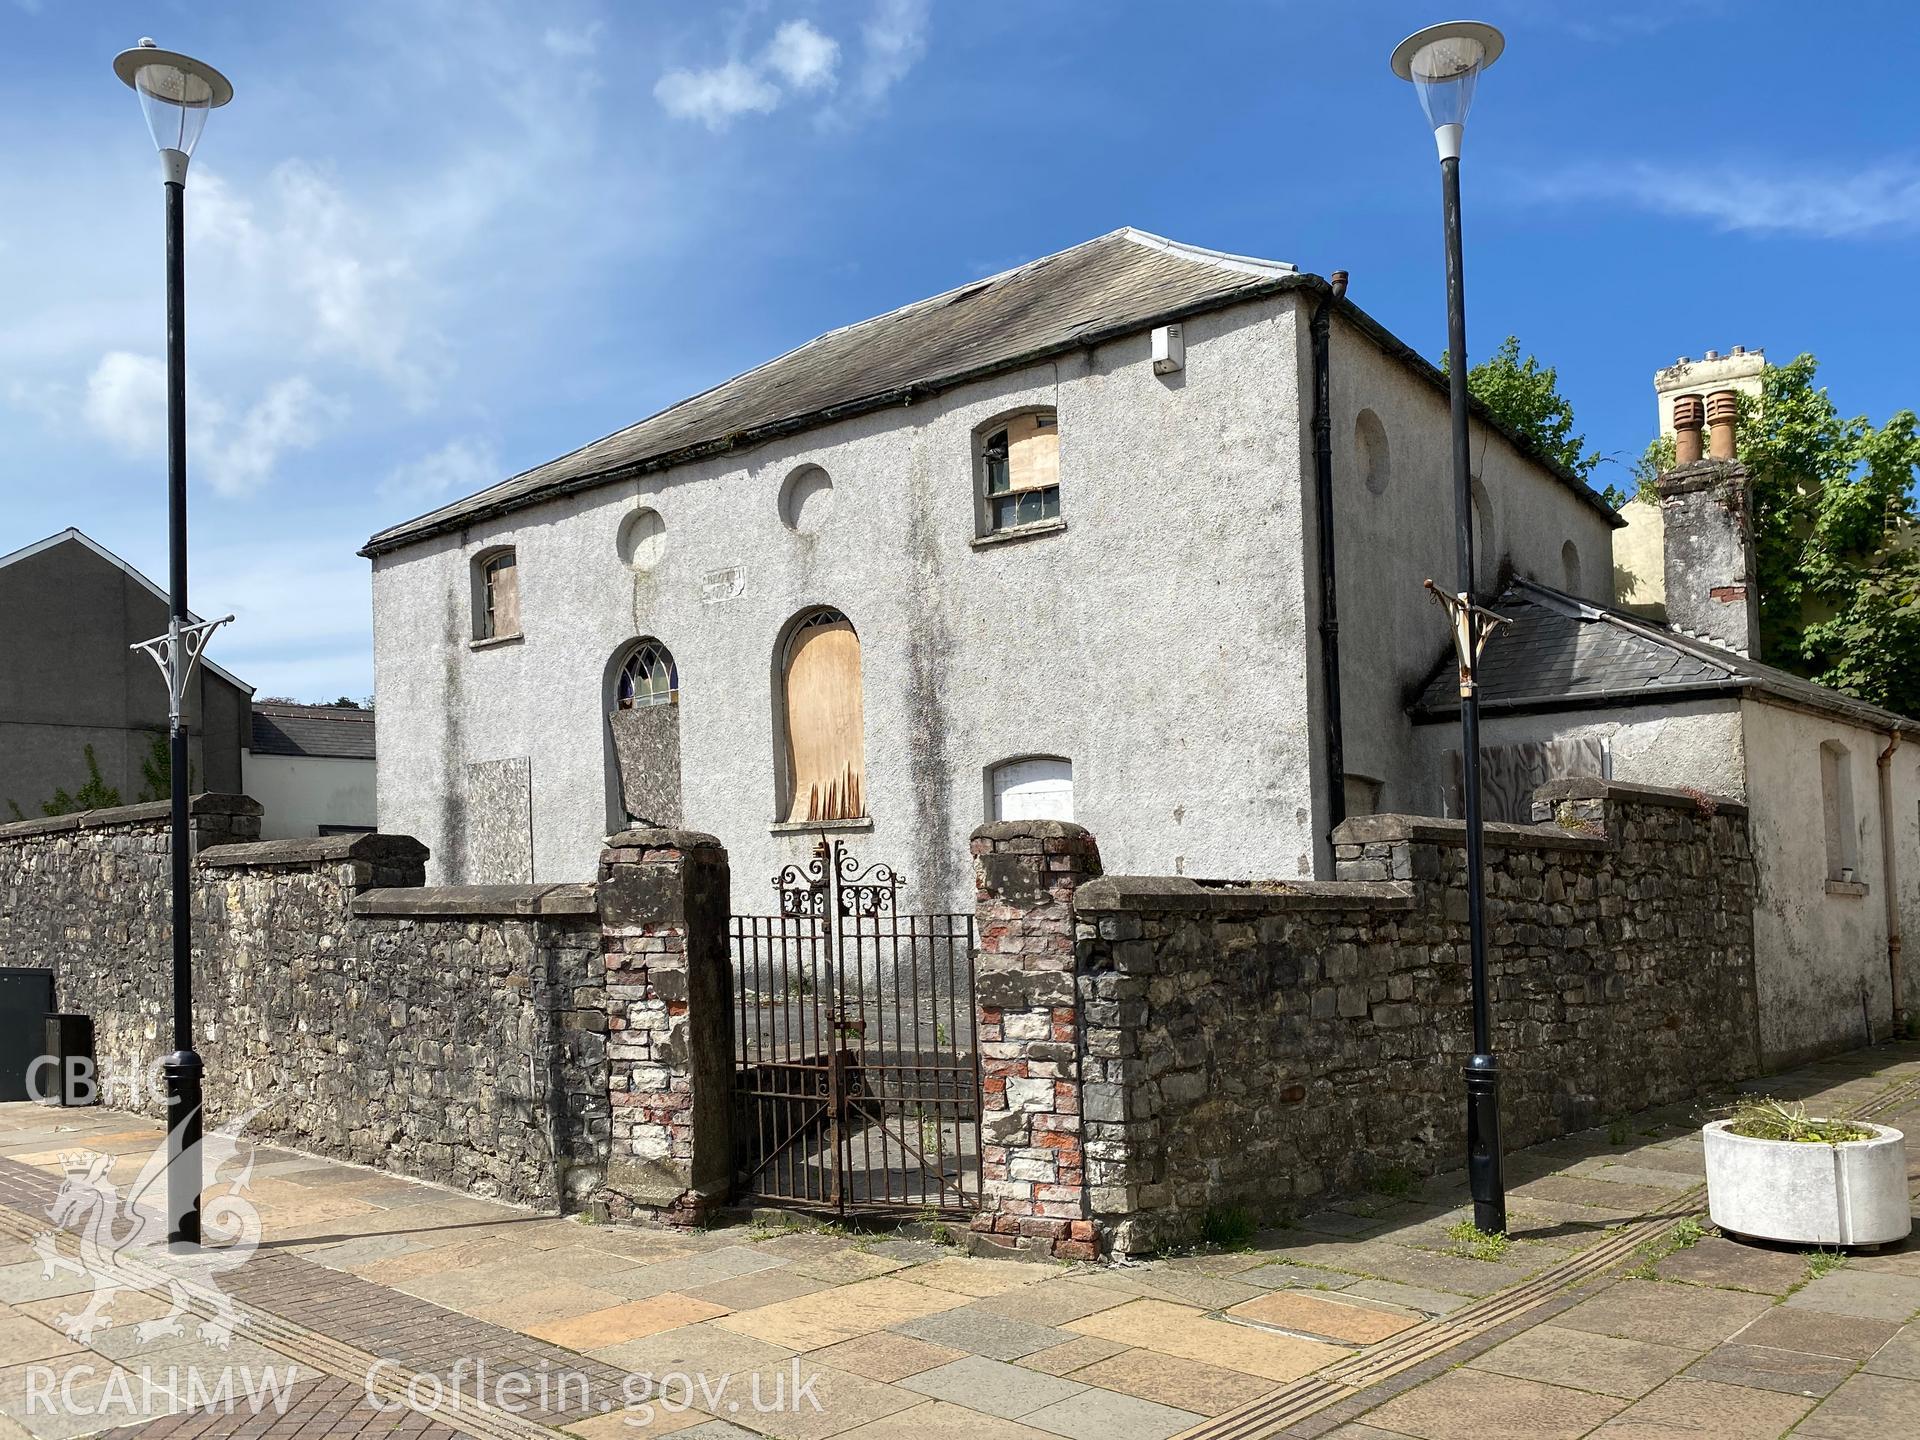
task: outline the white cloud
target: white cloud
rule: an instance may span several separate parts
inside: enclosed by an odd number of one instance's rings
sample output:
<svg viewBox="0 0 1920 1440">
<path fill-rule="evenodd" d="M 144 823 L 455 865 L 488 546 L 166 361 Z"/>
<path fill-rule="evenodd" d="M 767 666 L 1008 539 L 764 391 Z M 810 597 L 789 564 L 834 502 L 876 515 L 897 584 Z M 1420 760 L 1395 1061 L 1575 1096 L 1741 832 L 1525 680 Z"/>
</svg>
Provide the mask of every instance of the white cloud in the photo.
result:
<svg viewBox="0 0 1920 1440">
<path fill-rule="evenodd" d="M 877 102 L 914 67 L 926 52 L 931 7 L 930 0 L 878 0 L 874 11 L 862 28 L 863 56 L 859 79 L 859 92 L 868 102 Z"/>
<path fill-rule="evenodd" d="M 397 466 L 381 481 L 381 494 L 418 505 L 473 493 L 503 478 L 499 460 L 491 442 L 471 438 L 456 438 L 438 449 Z"/>
<path fill-rule="evenodd" d="M 784 23 L 776 32 L 765 54 L 764 63 L 777 72 L 796 90 L 809 91 L 831 87 L 834 81 L 840 53 L 839 43 L 803 19 Z"/>
<path fill-rule="evenodd" d="M 82 415 L 91 428 L 123 455 L 134 458 L 144 458 L 163 451 L 166 437 L 166 376 L 164 362 L 156 357 L 117 351 L 104 355 L 87 380 Z"/>
<path fill-rule="evenodd" d="M 250 494 L 268 482 L 284 452 L 312 446 L 345 412 L 341 402 L 321 394 L 305 377 L 295 376 L 273 383 L 257 402 L 235 416 L 221 399 L 189 383 L 189 470 L 225 496 Z M 81 412 L 88 426 L 122 456 L 149 460 L 164 455 L 166 442 L 166 371 L 160 358 L 116 350 L 103 356 L 88 378 Z"/>
<path fill-rule="evenodd" d="M 560 27 L 548 27 L 542 37 L 542 43 L 551 54 L 563 59 L 587 59 L 597 52 L 602 25 L 597 21 L 577 30 L 571 30 Z"/>
<path fill-rule="evenodd" d="M 1708 222 L 1720 230 L 1758 234 L 1787 234 L 1839 240 L 1920 231 L 1920 169 L 1906 164 L 1886 164 L 1848 174 L 1814 170 L 1779 176 L 1699 161 L 1681 169 L 1649 165 L 1585 166 L 1531 182 L 1536 193 L 1551 201 L 1625 203 L 1653 213 Z"/>
<path fill-rule="evenodd" d="M 737 116 L 748 113 L 771 113 L 783 99 L 781 90 L 757 71 L 735 60 L 706 70 L 673 70 L 662 76 L 653 92 L 662 106 L 675 118 L 698 120 L 714 131 L 724 130 Z"/>
</svg>

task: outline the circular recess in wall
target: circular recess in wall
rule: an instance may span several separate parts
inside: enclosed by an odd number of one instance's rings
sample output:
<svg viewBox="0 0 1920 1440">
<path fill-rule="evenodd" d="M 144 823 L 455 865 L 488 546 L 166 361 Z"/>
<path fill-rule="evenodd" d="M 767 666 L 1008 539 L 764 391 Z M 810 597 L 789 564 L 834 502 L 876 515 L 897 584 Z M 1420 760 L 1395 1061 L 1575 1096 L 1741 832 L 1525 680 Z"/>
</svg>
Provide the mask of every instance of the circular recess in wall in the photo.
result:
<svg viewBox="0 0 1920 1440">
<path fill-rule="evenodd" d="M 1561 556 L 1566 591 L 1577 596 L 1581 591 L 1583 571 L 1581 558 L 1578 548 L 1573 541 L 1569 540 L 1562 545 Z"/>
<path fill-rule="evenodd" d="M 1355 431 L 1355 444 L 1358 461 L 1368 491 L 1376 496 L 1384 493 L 1390 484 L 1390 461 L 1388 441 L 1384 427 L 1376 414 L 1369 409 L 1363 409 L 1357 417 Z"/>
<path fill-rule="evenodd" d="M 830 518 L 833 502 L 833 483 L 826 471 L 815 465 L 807 465 L 795 470 L 784 482 L 780 498 L 780 515 L 784 524 L 796 533 L 809 534 L 819 531 Z"/>
<path fill-rule="evenodd" d="M 617 541 L 618 551 L 623 561 L 634 569 L 643 571 L 653 569 L 663 556 L 666 544 L 665 523 L 658 512 L 650 508 L 641 508 L 632 513 L 622 522 Z"/>
</svg>

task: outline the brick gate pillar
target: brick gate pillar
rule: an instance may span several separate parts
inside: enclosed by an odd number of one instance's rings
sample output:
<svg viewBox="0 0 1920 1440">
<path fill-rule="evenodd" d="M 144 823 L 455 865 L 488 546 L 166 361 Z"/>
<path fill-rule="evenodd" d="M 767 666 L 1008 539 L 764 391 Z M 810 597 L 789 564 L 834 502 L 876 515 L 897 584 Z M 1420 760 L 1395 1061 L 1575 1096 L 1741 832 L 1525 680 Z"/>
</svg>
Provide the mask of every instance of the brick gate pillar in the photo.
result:
<svg viewBox="0 0 1920 1440">
<path fill-rule="evenodd" d="M 974 831 L 971 843 L 976 878 L 978 1046 L 983 1078 L 982 1115 L 983 1210 L 972 1223 L 981 1244 L 1035 1250 L 1060 1258 L 1095 1258 L 1099 1244 L 1087 1196 L 1083 1150 L 1079 1012 L 1076 991 L 1074 892 L 1080 883 L 1101 874 L 1097 844 L 1084 828 L 1067 822 L 1031 820 L 991 823 Z"/>
<path fill-rule="evenodd" d="M 612 1125 L 607 1181 L 593 1208 L 606 1219 L 649 1214 L 690 1223 L 730 1198 L 733 1171 L 732 1138 L 733 997 L 728 949 L 729 871 L 726 851 L 712 835 L 680 830 L 634 829 L 609 837 L 601 855 L 597 895 L 606 973 L 609 1089 Z"/>
</svg>

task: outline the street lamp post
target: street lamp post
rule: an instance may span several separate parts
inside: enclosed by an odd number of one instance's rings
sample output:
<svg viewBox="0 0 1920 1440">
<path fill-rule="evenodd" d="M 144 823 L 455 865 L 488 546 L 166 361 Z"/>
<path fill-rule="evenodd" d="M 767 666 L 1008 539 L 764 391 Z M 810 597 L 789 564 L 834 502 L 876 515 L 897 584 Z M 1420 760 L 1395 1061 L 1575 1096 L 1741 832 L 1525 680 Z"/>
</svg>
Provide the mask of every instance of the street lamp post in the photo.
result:
<svg viewBox="0 0 1920 1440">
<path fill-rule="evenodd" d="M 1465 1068 L 1469 1172 L 1476 1227 L 1488 1233 L 1505 1233 L 1506 1213 L 1499 1120 L 1499 1070 L 1493 1053 L 1486 967 L 1486 934 L 1477 683 L 1476 672 L 1480 652 L 1500 619 L 1475 603 L 1472 510 L 1459 173 L 1461 137 L 1478 74 L 1499 58 L 1505 40 L 1494 26 L 1459 20 L 1421 30 L 1400 43 L 1390 59 L 1394 73 L 1414 84 L 1434 133 L 1442 171 L 1448 300 L 1449 364 L 1458 592 L 1450 596 L 1426 582 L 1450 612 L 1459 667 L 1463 805 L 1466 831 L 1473 1051 Z"/>
<path fill-rule="evenodd" d="M 197 1245 L 200 1240 L 202 1062 L 192 1045 L 190 846 L 188 831 L 189 743 L 184 711 L 187 687 L 204 646 L 221 621 L 194 622 L 187 605 L 186 444 L 183 229 L 184 187 L 189 159 L 210 111 L 230 101 L 233 87 L 217 70 L 185 55 L 157 48 L 151 39 L 142 39 L 137 46 L 114 57 L 113 70 L 138 96 L 161 157 L 165 205 L 166 328 L 167 332 L 169 529 L 169 624 L 165 634 L 133 647 L 152 656 L 168 685 L 171 788 L 171 913 L 173 1050 L 163 1061 L 169 1116 L 167 1183 L 168 1238 L 170 1245 Z"/>
</svg>

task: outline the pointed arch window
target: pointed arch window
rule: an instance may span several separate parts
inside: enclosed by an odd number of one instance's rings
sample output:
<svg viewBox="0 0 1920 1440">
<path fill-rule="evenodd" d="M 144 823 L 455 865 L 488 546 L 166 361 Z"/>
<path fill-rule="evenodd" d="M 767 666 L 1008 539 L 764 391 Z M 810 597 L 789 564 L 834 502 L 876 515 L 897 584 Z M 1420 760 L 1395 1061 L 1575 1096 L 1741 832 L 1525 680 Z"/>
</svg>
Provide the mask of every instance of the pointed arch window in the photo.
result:
<svg viewBox="0 0 1920 1440">
<path fill-rule="evenodd" d="M 849 820 L 865 817 L 862 671 L 860 641 L 844 613 L 827 607 L 807 613 L 788 634 L 782 666 L 787 788 L 783 813 L 789 823 Z"/>
<path fill-rule="evenodd" d="M 645 641 L 637 647 L 622 666 L 616 684 L 616 706 L 620 709 L 638 709 L 678 703 L 678 683 L 677 668 L 667 648 L 654 641 Z"/>
</svg>

